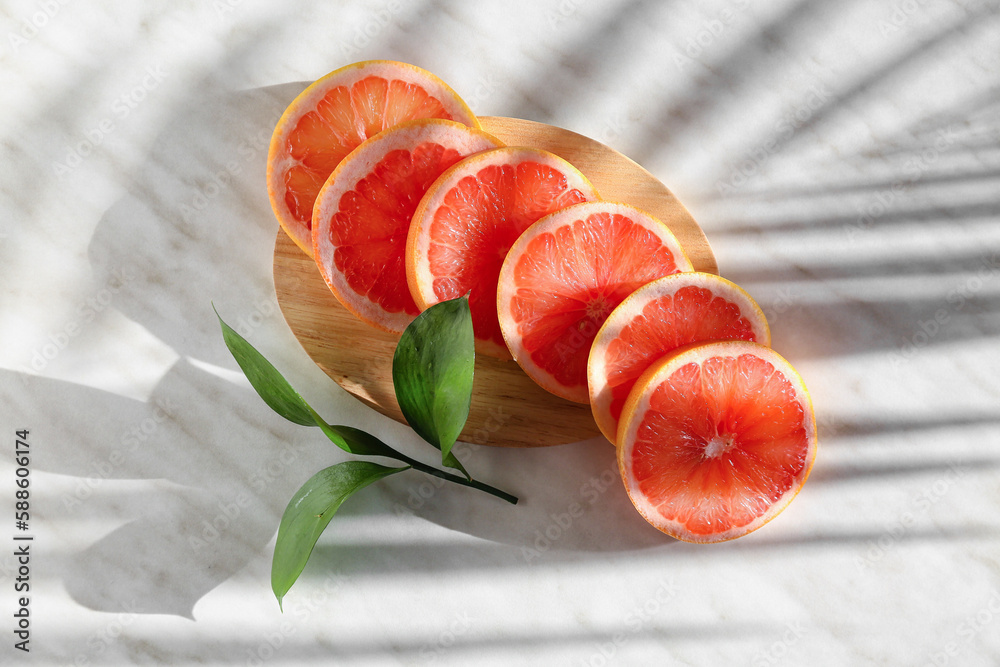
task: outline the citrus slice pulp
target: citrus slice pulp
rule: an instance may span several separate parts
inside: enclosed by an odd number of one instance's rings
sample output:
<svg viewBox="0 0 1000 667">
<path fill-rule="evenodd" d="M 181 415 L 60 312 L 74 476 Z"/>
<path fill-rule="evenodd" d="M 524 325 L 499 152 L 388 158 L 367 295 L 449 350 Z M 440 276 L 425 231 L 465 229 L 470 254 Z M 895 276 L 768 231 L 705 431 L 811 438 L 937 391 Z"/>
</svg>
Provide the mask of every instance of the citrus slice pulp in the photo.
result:
<svg viewBox="0 0 1000 667">
<path fill-rule="evenodd" d="M 422 118 L 449 119 L 477 129 L 479 124 L 474 114 L 456 93 L 435 75 L 415 66 L 393 61 L 377 60 L 356 63 L 337 70 L 316 81 L 295 98 L 278 121 L 270 143 L 267 165 L 267 186 L 272 207 L 281 226 L 303 251 L 312 256 L 311 219 L 315 198 L 327 179 L 343 158 L 366 139 L 403 121 Z"/>
<path fill-rule="evenodd" d="M 576 402 L 588 403 L 587 364 L 591 343 L 610 312 L 638 287 L 665 275 L 693 269 L 674 234 L 664 224 L 640 210 L 624 204 L 602 201 L 577 204 L 540 219 L 521 235 L 505 258 L 498 283 L 497 308 L 502 335 L 515 360 L 529 376 L 547 391 Z"/>
<path fill-rule="evenodd" d="M 683 541 L 716 542 L 740 537 L 760 527 L 783 510 L 800 490 L 812 468 L 817 446 L 815 418 L 805 383 L 791 365 L 768 347 L 742 340 L 688 345 L 654 363 L 635 384 L 624 407 L 618 430 L 618 462 L 625 487 L 636 509 L 654 527 Z"/>
<path fill-rule="evenodd" d="M 427 189 L 445 170 L 466 156 L 501 145 L 499 140 L 481 131 L 448 120 L 422 119 L 402 123 L 367 140 L 345 158 L 332 173 L 317 196 L 312 216 L 314 257 L 327 284 L 345 307 L 366 322 L 387 331 L 400 333 L 420 311 L 408 290 L 404 257 L 408 230 L 414 212 Z"/>
<path fill-rule="evenodd" d="M 610 315 L 595 337 L 588 361 L 588 380 L 591 407 L 596 421 L 603 434 L 614 444 L 622 408 L 636 379 L 657 359 L 686 344 L 719 340 L 746 340 L 770 346 L 770 333 L 764 314 L 754 300 L 739 286 L 712 273 L 689 272 L 663 277 L 641 287 L 622 302 Z"/>
<path fill-rule="evenodd" d="M 510 358 L 497 318 L 496 303 L 497 281 L 504 258 L 520 234 L 540 218 L 573 204 L 598 199 L 597 192 L 583 174 L 562 158 L 543 150 L 520 147 L 504 147 L 474 155 L 454 165 L 430 188 L 415 213 L 407 242 L 407 277 L 411 293 L 421 310 L 441 301 L 468 294 L 478 351 L 499 358 Z"/>
</svg>

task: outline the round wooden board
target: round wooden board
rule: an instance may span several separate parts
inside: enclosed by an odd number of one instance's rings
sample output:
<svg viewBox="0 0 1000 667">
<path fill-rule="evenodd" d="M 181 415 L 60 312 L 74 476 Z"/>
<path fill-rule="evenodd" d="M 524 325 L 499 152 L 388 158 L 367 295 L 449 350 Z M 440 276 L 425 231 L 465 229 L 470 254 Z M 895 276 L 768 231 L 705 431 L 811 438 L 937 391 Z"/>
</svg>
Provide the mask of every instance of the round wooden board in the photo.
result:
<svg viewBox="0 0 1000 667">
<path fill-rule="evenodd" d="M 273 270 L 278 303 L 290 328 L 314 362 L 344 389 L 381 413 L 404 423 L 392 389 L 391 364 L 397 336 L 374 329 L 357 319 L 340 304 L 327 287 L 312 259 L 306 255 L 279 229 L 275 246 Z M 673 230 L 697 270 L 717 273 L 717 263 L 701 228 L 667 188 L 643 168 L 615 150 L 575 132 L 531 121 L 500 117 L 480 117 L 483 128 L 506 144 L 543 148 L 568 160 L 585 174 L 605 199 L 632 204 L 655 215 Z M 542 391 L 513 361 L 500 361 L 480 355 L 476 360 L 474 390 L 469 418 L 460 440 L 496 446 L 523 447 L 546 446 L 580 441 L 600 435 L 588 405 L 576 404 Z"/>
</svg>

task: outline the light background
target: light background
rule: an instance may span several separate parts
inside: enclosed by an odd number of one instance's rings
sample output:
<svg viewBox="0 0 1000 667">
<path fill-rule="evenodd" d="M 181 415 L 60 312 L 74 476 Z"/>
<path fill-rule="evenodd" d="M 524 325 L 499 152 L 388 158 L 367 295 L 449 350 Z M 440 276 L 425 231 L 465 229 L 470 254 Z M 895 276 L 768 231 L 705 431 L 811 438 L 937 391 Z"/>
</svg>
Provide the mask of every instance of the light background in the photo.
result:
<svg viewBox="0 0 1000 667">
<path fill-rule="evenodd" d="M 2 541 L 13 537 L 13 431 L 32 430 L 32 662 L 38 664 L 171 664 L 504 665 L 994 665 L 1000 658 L 1000 220 L 1000 13 L 996 2 L 920 0 L 886 2 L 610 1 L 145 2 L 57 0 L 5 0 L 0 7 L 0 369 Z M 393 478 L 352 498 L 328 529 L 280 615 L 269 589 L 269 565 L 278 518 L 292 492 L 314 472 L 345 457 L 316 432 L 283 422 L 258 400 L 223 345 L 210 302 L 272 360 L 329 420 L 365 428 L 430 462 L 434 457 L 407 429 L 373 413 L 335 386 L 306 358 L 277 311 L 270 270 L 275 224 L 264 187 L 266 143 L 279 113 L 306 83 L 346 63 L 370 58 L 407 60 L 441 75 L 481 114 L 514 116 L 560 125 L 607 143 L 642 164 L 668 185 L 704 226 L 725 276 L 743 285 L 768 312 L 777 349 L 802 371 L 819 413 L 821 448 L 810 482 L 785 514 L 752 536 L 718 546 L 685 545 L 660 536 L 633 511 L 617 479 L 612 448 L 597 440 L 533 452 L 468 446 L 465 459 L 474 474 L 523 498 L 515 508 L 469 489 L 431 487 L 415 472 Z M 2 655 L 13 657 L 13 557 L 0 548 Z M 586 510 L 565 522 L 573 502 Z"/>
</svg>

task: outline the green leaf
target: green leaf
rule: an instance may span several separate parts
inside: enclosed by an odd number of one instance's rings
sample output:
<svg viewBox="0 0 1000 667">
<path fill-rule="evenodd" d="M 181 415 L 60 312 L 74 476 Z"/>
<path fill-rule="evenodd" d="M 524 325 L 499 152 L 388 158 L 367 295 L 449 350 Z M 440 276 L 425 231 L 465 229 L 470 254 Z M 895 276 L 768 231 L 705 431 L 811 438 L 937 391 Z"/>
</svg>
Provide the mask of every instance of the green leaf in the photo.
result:
<svg viewBox="0 0 1000 667">
<path fill-rule="evenodd" d="M 347 461 L 324 469 L 309 479 L 294 495 L 285 509 L 280 523 L 272 562 L 271 577 L 272 589 L 281 608 L 283 598 L 302 572 L 318 539 L 342 503 L 355 492 L 382 478 L 403 471 L 409 467 L 393 468 L 363 461 Z"/>
<path fill-rule="evenodd" d="M 357 455 L 383 456 L 409 463 L 410 459 L 395 450 L 379 439 L 359 429 L 347 426 L 328 424 L 315 414 L 317 424 L 328 438 L 335 444 L 350 453 Z"/>
<path fill-rule="evenodd" d="M 277 413 L 292 422 L 307 426 L 315 426 L 314 413 L 303 398 L 291 386 L 272 364 L 241 336 L 224 322 L 216 310 L 226 345 L 254 388 L 264 401 Z"/>
<path fill-rule="evenodd" d="M 278 414 L 295 423 L 307 426 L 318 426 L 334 444 L 351 454 L 384 456 L 407 462 L 411 460 L 377 438 L 361 430 L 345 426 L 334 426 L 327 423 L 286 380 L 274 366 L 247 341 L 223 321 L 216 311 L 226 344 L 250 382 L 262 399 Z"/>
<path fill-rule="evenodd" d="M 448 453 L 442 453 L 442 462 L 444 466 L 460 471 L 467 479 L 471 481 L 472 477 L 471 475 L 453 453 L 449 451 Z"/>
<path fill-rule="evenodd" d="M 475 358 L 473 327 L 468 298 L 463 297 L 436 304 L 423 312 L 405 329 L 397 345 L 393 360 L 393 382 L 397 400 L 408 423 L 419 435 L 441 451 L 443 464 L 459 470 L 469 478 L 468 474 L 450 451 L 466 423 L 470 407 Z"/>
</svg>

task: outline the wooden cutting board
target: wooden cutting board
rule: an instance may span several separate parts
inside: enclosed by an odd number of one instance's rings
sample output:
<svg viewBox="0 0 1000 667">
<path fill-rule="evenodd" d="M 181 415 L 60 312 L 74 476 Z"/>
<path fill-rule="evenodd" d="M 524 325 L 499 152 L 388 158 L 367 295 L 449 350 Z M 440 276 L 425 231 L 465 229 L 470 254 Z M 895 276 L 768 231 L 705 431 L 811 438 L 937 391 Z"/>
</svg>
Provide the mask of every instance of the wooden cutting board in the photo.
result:
<svg viewBox="0 0 1000 667">
<path fill-rule="evenodd" d="M 313 261 L 298 248 L 283 231 L 279 230 L 275 246 L 273 270 L 278 303 L 288 324 L 308 354 L 338 385 L 381 413 L 403 422 L 392 388 L 391 363 L 397 337 L 367 326 L 343 308 L 327 287 Z M 643 168 L 615 150 L 575 132 L 531 121 L 500 117 L 480 117 L 483 128 L 508 145 L 529 146 L 548 150 L 568 160 L 587 176 L 604 199 L 628 203 L 647 211 L 667 224 L 677 236 L 697 270 L 717 273 L 717 264 L 702 229 L 666 187 Z M 481 355 L 477 357 L 471 411 L 460 440 L 480 444 L 515 447 L 546 446 L 576 442 L 600 435 L 588 405 L 576 404 L 557 397 L 539 388 L 513 361 L 500 361 Z"/>
</svg>

